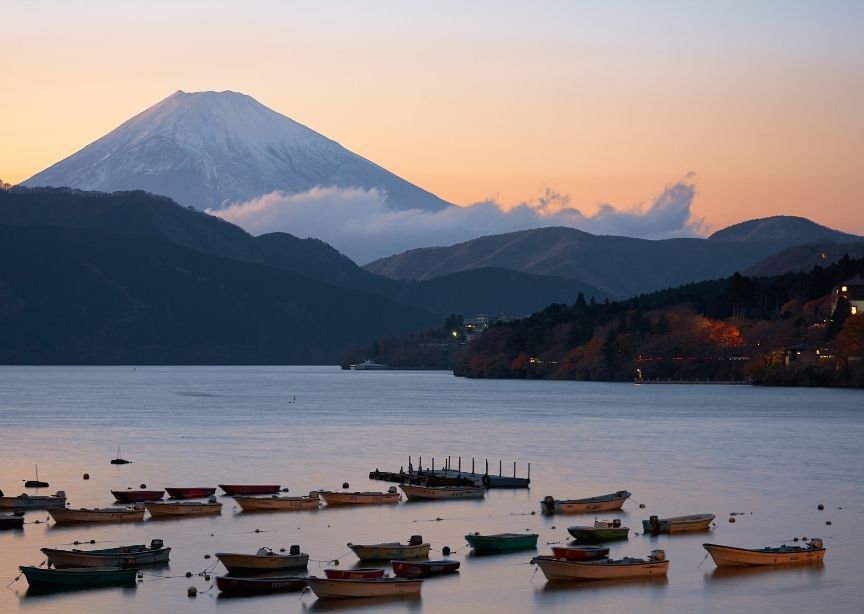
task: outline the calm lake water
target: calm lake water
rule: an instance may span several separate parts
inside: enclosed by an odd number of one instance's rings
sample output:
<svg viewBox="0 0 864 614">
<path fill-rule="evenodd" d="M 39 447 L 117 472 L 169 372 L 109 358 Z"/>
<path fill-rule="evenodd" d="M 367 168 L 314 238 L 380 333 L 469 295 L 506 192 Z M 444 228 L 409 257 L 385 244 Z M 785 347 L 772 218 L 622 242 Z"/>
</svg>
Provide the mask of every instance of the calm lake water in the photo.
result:
<svg viewBox="0 0 864 614">
<path fill-rule="evenodd" d="M 271 514 L 241 514 L 228 496 L 219 517 L 70 528 L 28 523 L 23 531 L 0 531 L 0 579 L 4 587 L 17 575 L 17 565 L 42 562 L 41 547 L 94 539 L 104 548 L 162 538 L 172 549 L 170 567 L 148 571 L 137 587 L 29 596 L 24 578 L 0 592 L 0 612 L 245 612 L 249 611 L 472 612 L 586 611 L 601 612 L 860 611 L 864 596 L 860 558 L 864 545 L 864 392 L 846 390 L 465 380 L 440 372 L 346 372 L 324 367 L 298 368 L 4 368 L 0 368 L 0 490 L 17 496 L 38 462 L 40 478 L 67 492 L 72 507 L 111 505 L 110 490 L 146 483 L 150 487 L 279 482 L 298 495 L 316 488 L 386 489 L 390 484 L 367 480 L 371 468 L 398 470 L 410 455 L 440 464 L 445 456 L 488 459 L 497 472 L 499 458 L 512 474 L 512 461 L 533 464 L 531 490 L 491 490 L 485 501 L 463 501 Z M 462 565 L 459 575 L 425 580 L 421 600 L 336 604 L 319 601 L 310 593 L 226 600 L 197 574 L 215 561 L 204 557 L 217 551 L 254 552 L 259 546 L 286 547 L 296 543 L 311 556 L 309 574 L 323 575 L 324 561 L 340 557 L 343 568 L 358 563 L 345 544 L 404 540 L 419 533 L 437 549 L 449 545 Z M 662 547 L 671 562 L 667 581 L 549 585 L 529 562 L 532 552 L 475 558 L 463 545 L 466 532 L 539 531 L 539 553 L 549 553 L 549 542 L 567 542 L 566 526 L 591 523 L 593 515 L 544 517 L 534 513 L 544 495 L 572 498 L 629 489 L 634 495 L 618 516 L 639 533 L 642 518 L 709 512 L 718 516 L 711 534 L 651 537 L 635 535 L 613 547 L 612 554 L 641 556 Z M 700 545 L 705 542 L 754 547 L 791 543 L 794 536 L 822 537 L 828 549 L 824 566 L 718 573 Z M 133 465 L 110 466 L 118 446 Z M 46 519 L 46 512 L 28 512 L 27 522 Z M 195 599 L 185 596 L 191 584 L 203 591 Z M 728 522 L 730 512 L 742 512 L 734 524 Z"/>
</svg>

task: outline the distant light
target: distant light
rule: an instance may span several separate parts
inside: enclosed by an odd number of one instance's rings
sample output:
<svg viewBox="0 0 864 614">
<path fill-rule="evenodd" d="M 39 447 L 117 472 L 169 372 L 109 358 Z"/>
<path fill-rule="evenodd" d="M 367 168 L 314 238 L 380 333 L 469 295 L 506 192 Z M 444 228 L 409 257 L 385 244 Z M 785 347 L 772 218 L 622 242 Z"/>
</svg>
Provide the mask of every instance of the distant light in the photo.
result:
<svg viewBox="0 0 864 614">
<path fill-rule="evenodd" d="M 857 307 L 853 305 L 852 307 L 851 305 L 851 314 L 853 315 L 857 314 Z"/>
<path fill-rule="evenodd" d="M 458 332 L 456 330 L 452 330 L 454 331 L 451 331 L 451 335 L 454 337 L 458 337 Z"/>
<path fill-rule="evenodd" d="M 841 286 L 841 292 L 846 292 L 848 291 L 848 287 L 846 285 L 842 285 L 844 286 Z"/>
</svg>

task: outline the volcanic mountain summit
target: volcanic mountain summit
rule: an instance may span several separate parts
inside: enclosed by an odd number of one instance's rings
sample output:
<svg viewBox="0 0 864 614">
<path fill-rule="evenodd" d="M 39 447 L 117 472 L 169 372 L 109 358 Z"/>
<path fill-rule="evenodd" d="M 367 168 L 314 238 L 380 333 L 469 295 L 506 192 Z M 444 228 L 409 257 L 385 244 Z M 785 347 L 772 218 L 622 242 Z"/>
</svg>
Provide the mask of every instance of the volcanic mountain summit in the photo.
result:
<svg viewBox="0 0 864 614">
<path fill-rule="evenodd" d="M 67 158 L 24 181 L 25 186 L 65 186 L 87 190 L 112 191 L 139 189 L 167 196 L 184 205 L 202 209 L 219 209 L 229 203 L 243 202 L 277 190 L 290 194 L 300 193 L 315 187 L 375 188 L 385 193 L 387 207 L 396 210 L 419 209 L 436 212 L 450 204 L 401 178 L 301 124 L 268 108 L 249 96 L 231 91 L 190 93 L 178 91 Z"/>
</svg>

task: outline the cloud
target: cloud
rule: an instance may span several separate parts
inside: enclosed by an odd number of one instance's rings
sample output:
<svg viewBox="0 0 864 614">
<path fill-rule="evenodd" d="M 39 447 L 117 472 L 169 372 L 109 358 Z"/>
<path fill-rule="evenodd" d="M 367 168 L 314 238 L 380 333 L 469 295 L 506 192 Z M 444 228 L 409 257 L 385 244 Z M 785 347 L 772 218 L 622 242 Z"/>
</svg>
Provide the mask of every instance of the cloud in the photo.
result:
<svg viewBox="0 0 864 614">
<path fill-rule="evenodd" d="M 568 226 L 596 234 L 611 234 L 653 239 L 698 235 L 703 222 L 692 217 L 691 207 L 695 192 L 691 172 L 682 181 L 667 185 L 647 208 L 643 202 L 628 209 L 618 209 L 604 202 L 594 214 L 588 215 L 571 206 L 569 197 L 549 189 L 534 201 L 521 203 L 507 210 L 492 199 L 466 207 L 453 206 L 437 212 L 417 210 L 393 211 L 386 206 L 386 194 L 378 189 L 319 187 L 298 194 L 270 193 L 244 203 L 230 205 L 224 209 L 207 211 L 242 227 L 254 235 L 281 230 L 301 237 L 311 236 L 325 241 L 360 263 L 415 248 L 454 244 L 481 236 L 549 226 Z"/>
</svg>

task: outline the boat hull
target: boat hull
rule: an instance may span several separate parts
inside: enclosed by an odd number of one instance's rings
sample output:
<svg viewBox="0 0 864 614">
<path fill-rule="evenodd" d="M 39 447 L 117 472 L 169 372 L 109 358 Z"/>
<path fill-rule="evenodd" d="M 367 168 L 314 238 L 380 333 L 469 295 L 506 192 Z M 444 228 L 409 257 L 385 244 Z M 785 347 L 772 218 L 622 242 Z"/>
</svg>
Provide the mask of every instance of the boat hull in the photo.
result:
<svg viewBox="0 0 864 614">
<path fill-rule="evenodd" d="M 732 547 L 713 544 L 703 544 L 704 548 L 709 552 L 717 567 L 768 566 L 806 564 L 817 564 L 823 562 L 826 550 L 822 548 L 792 547 L 760 549 L 749 549 Z"/>
<path fill-rule="evenodd" d="M 47 496 L 36 496 L 21 495 L 14 497 L 10 497 L 4 496 L 0 497 L 0 509 L 15 510 L 35 510 L 65 508 L 67 501 L 67 497 Z"/>
<path fill-rule="evenodd" d="M 607 528 L 599 528 L 583 526 L 574 526 L 567 529 L 571 536 L 582 543 L 594 544 L 617 540 L 628 539 L 629 527 Z"/>
<path fill-rule="evenodd" d="M 169 496 L 174 499 L 206 498 L 215 494 L 216 488 L 214 487 L 194 487 L 188 488 L 166 487 L 165 490 Z"/>
<path fill-rule="evenodd" d="M 391 562 L 394 574 L 398 577 L 409 578 L 423 578 L 454 573 L 460 568 L 460 562 L 449 560 L 425 561 L 401 561 L 393 560 Z"/>
<path fill-rule="evenodd" d="M 465 539 L 475 552 L 503 552 L 523 550 L 536 548 L 538 538 L 538 534 L 509 534 L 487 535 L 479 535 L 467 534 Z"/>
<path fill-rule="evenodd" d="M 548 497 L 540 503 L 541 511 L 546 514 L 568 514 L 589 513 L 620 510 L 631 495 L 628 491 L 620 491 L 618 492 L 600 496 L 581 499 L 565 500 L 552 500 Z"/>
<path fill-rule="evenodd" d="M 232 553 L 214 553 L 230 574 L 262 572 L 304 568 L 308 566 L 309 554 L 291 555 L 255 555 Z"/>
<path fill-rule="evenodd" d="M 328 506 L 346 505 L 361 505 L 398 504 L 401 499 L 400 493 L 356 493 L 330 492 L 322 491 L 320 495 Z"/>
<path fill-rule="evenodd" d="M 598 561 L 567 561 L 556 559 L 552 557 L 534 557 L 533 562 L 539 566 L 548 580 L 584 581 L 595 580 L 606 580 L 647 577 L 665 577 L 668 571 L 669 561 L 637 561 L 624 563 L 605 559 Z"/>
<path fill-rule="evenodd" d="M 375 568 L 337 569 L 329 568 L 324 570 L 326 577 L 330 579 L 349 579 L 356 580 L 378 578 L 383 577 L 385 572 L 384 568 Z"/>
<path fill-rule="evenodd" d="M 422 581 L 398 578 L 394 579 L 386 578 L 355 580 L 331 579 L 311 577 L 307 579 L 308 587 L 320 598 L 363 598 L 386 597 L 399 597 L 420 596 Z"/>
<path fill-rule="evenodd" d="M 227 576 L 216 576 L 216 587 L 222 592 L 228 595 L 246 595 L 265 594 L 281 592 L 294 592 L 303 590 L 307 585 L 306 578 L 291 576 L 286 576 L 259 578 L 247 578 Z"/>
<path fill-rule="evenodd" d="M 608 556 L 609 552 L 609 547 L 593 546 L 559 547 L 552 547 L 554 558 L 569 560 L 590 560 L 602 558 Z"/>
<path fill-rule="evenodd" d="M 233 498 L 243 511 L 280 511 L 317 510 L 320 506 L 320 499 L 309 497 L 260 497 L 242 496 L 238 495 Z"/>
<path fill-rule="evenodd" d="M 49 509 L 48 511 L 56 523 L 83 523 L 106 522 L 132 522 L 143 521 L 145 511 L 143 508 L 139 510 L 131 509 L 105 509 L 101 510 L 89 509 L 81 509 L 77 510 L 69 509 Z"/>
<path fill-rule="evenodd" d="M 696 515 L 659 519 L 655 525 L 651 520 L 643 520 L 642 523 L 644 532 L 649 533 L 664 533 L 669 534 L 707 531 L 715 517 L 713 514 L 700 514 Z"/>
<path fill-rule="evenodd" d="M 281 485 L 236 485 L 220 484 L 219 487 L 228 495 L 245 495 L 268 494 L 274 494 L 280 491 Z"/>
<path fill-rule="evenodd" d="M 145 508 L 154 517 L 179 517 L 209 515 L 216 515 L 221 513 L 222 503 L 172 503 L 168 502 L 164 503 L 151 503 L 145 503 Z"/>
<path fill-rule="evenodd" d="M 164 495 L 164 490 L 138 490 L 116 491 L 112 490 L 111 492 L 117 502 L 122 503 L 135 503 L 162 499 Z"/>
<path fill-rule="evenodd" d="M 69 550 L 46 548 L 41 549 L 53 566 L 57 568 L 70 568 L 93 567 L 97 568 L 134 567 L 164 563 L 169 561 L 171 547 L 167 547 L 154 550 L 141 546 L 133 546 L 131 547 L 92 551 Z M 120 552 L 125 549 L 129 552 Z"/>
<path fill-rule="evenodd" d="M 430 550 L 430 544 L 426 543 L 415 545 L 406 545 L 396 543 L 392 544 L 358 545 L 349 545 L 349 547 L 360 560 L 383 560 L 427 558 Z"/>
<path fill-rule="evenodd" d="M 104 568 L 50 569 L 29 566 L 19 567 L 26 578 L 31 588 L 38 589 L 67 589 L 92 588 L 106 586 L 134 586 L 138 570 L 134 568 L 130 569 Z"/>
<path fill-rule="evenodd" d="M 0 514 L 0 530 L 17 529 L 23 529 L 24 517 L 20 516 L 8 514 Z"/>
<path fill-rule="evenodd" d="M 486 492 L 486 488 L 472 487 L 448 486 L 432 487 L 402 484 L 398 487 L 400 487 L 408 500 L 439 500 L 462 499 L 481 499 L 485 498 Z"/>
</svg>

